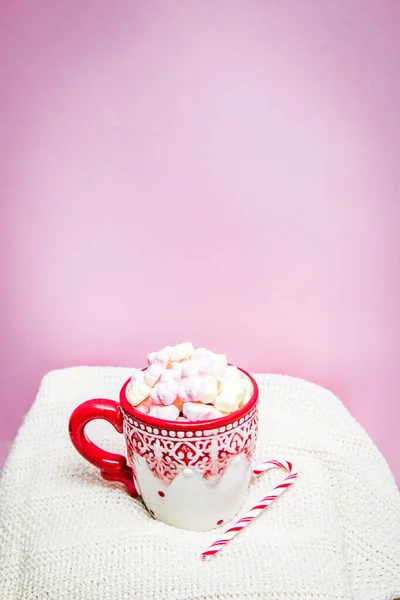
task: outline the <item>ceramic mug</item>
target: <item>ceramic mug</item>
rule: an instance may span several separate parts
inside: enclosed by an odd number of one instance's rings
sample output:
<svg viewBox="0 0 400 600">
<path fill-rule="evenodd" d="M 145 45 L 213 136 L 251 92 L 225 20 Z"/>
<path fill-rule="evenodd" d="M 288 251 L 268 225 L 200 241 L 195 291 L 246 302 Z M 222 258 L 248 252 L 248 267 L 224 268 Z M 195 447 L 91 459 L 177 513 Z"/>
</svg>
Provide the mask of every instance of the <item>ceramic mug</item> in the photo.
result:
<svg viewBox="0 0 400 600">
<path fill-rule="evenodd" d="M 100 469 L 102 477 L 107 480 L 122 482 L 132 496 L 140 495 L 151 515 L 160 521 L 184 529 L 201 531 L 215 528 L 225 523 L 235 516 L 242 506 L 252 473 L 251 465 L 256 444 L 258 428 L 258 386 L 249 373 L 239 369 L 252 383 L 253 394 L 244 407 L 227 416 L 207 421 L 191 422 L 162 420 L 136 410 L 127 400 L 126 393 L 130 380 L 126 381 L 121 389 L 119 402 L 106 399 L 94 399 L 86 401 L 75 409 L 70 418 L 69 428 L 71 439 L 75 447 L 84 458 Z M 127 450 L 127 461 L 124 456 L 103 450 L 90 441 L 85 432 L 85 425 L 95 419 L 104 419 L 110 422 L 118 432 L 124 434 Z"/>
</svg>

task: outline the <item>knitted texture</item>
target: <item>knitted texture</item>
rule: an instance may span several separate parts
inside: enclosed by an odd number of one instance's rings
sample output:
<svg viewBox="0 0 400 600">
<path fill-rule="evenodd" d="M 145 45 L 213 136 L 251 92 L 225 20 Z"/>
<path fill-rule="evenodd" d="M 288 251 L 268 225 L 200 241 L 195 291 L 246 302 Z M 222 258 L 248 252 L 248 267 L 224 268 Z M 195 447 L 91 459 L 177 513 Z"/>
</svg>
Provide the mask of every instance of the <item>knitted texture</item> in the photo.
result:
<svg viewBox="0 0 400 600">
<path fill-rule="evenodd" d="M 300 473 L 296 483 L 212 559 L 204 563 L 199 556 L 224 529 L 199 533 L 176 529 L 151 519 L 140 499 L 132 499 L 119 484 L 102 481 L 98 471 L 81 457 L 72 446 L 68 433 L 68 419 L 75 406 L 92 397 L 118 398 L 118 390 L 131 373 L 127 368 L 77 367 L 48 373 L 42 382 L 37 399 L 22 425 L 5 466 L 0 484 L 0 600 L 101 600 L 146 599 L 191 600 L 214 599 L 317 600 L 392 600 L 400 596 L 400 505 L 399 494 L 387 464 L 367 435 L 332 393 L 316 385 L 286 376 L 256 375 L 260 388 L 260 428 L 256 462 L 274 458 L 291 460 Z M 124 441 L 107 422 L 97 421 L 89 424 L 88 433 L 96 443 L 112 451 L 124 453 Z M 282 479 L 282 470 L 273 470 L 259 477 L 250 485 L 243 508 L 243 514 Z"/>
</svg>

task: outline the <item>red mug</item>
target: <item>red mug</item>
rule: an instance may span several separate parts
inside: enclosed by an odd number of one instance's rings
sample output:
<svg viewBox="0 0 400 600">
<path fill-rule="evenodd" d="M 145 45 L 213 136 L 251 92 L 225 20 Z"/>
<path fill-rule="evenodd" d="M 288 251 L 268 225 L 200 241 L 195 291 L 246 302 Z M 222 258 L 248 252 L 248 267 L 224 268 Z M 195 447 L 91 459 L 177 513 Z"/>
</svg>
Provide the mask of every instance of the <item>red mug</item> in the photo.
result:
<svg viewBox="0 0 400 600">
<path fill-rule="evenodd" d="M 244 369 L 238 369 L 251 381 L 253 392 L 251 398 L 244 406 L 232 414 L 212 420 L 199 422 L 167 421 L 142 413 L 130 405 L 126 397 L 126 392 L 130 379 L 125 382 L 120 391 L 119 402 L 107 399 L 94 399 L 86 401 L 75 409 L 70 418 L 69 429 L 72 442 L 81 455 L 99 469 L 104 480 L 122 482 L 133 497 L 140 494 L 150 513 L 154 518 L 179 528 L 199 531 L 213 529 L 230 520 L 241 508 L 252 473 L 252 463 L 258 432 L 258 386 L 254 379 Z M 127 450 L 127 457 L 101 449 L 88 438 L 85 432 L 86 425 L 95 418 L 109 421 L 119 433 L 124 434 Z"/>
</svg>

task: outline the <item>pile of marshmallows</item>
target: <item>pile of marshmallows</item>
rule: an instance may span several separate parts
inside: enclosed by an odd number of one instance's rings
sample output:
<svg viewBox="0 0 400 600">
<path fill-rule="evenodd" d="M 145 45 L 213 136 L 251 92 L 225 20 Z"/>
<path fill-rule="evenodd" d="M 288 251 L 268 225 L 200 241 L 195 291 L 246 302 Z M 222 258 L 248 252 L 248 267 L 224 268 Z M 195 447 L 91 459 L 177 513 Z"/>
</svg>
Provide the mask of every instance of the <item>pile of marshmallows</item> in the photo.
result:
<svg viewBox="0 0 400 600">
<path fill-rule="evenodd" d="M 148 368 L 144 371 L 136 370 L 131 378 L 127 393 L 127 399 L 136 410 L 157 418 L 175 421 L 202 421 L 219 418 L 238 410 L 249 400 L 253 392 L 251 381 L 234 366 L 228 366 L 226 356 L 214 353 L 204 348 L 195 349 L 191 343 L 187 342 L 172 347 L 168 346 L 157 352 L 153 352 L 148 355 Z"/>
</svg>

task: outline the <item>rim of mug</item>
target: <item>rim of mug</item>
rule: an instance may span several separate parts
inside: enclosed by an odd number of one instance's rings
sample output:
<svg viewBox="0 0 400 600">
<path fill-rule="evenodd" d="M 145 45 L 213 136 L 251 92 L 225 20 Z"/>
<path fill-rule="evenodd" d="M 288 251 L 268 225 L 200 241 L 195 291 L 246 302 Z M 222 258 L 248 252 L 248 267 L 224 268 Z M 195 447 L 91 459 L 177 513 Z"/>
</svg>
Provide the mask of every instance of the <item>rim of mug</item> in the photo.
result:
<svg viewBox="0 0 400 600">
<path fill-rule="evenodd" d="M 212 429 L 230 424 L 235 421 L 245 416 L 256 405 L 259 395 L 259 391 L 258 386 L 254 378 L 242 368 L 237 367 L 251 382 L 253 389 L 252 395 L 243 407 L 227 415 L 215 419 L 192 422 L 175 421 L 157 418 L 137 410 L 129 403 L 126 397 L 126 389 L 130 382 L 130 378 L 124 383 L 120 391 L 120 405 L 124 412 L 128 413 L 131 417 L 136 419 L 147 425 L 164 429 L 173 429 L 181 431 L 194 431 L 200 429 Z M 140 370 L 144 371 L 149 367 L 146 367 Z"/>
</svg>

